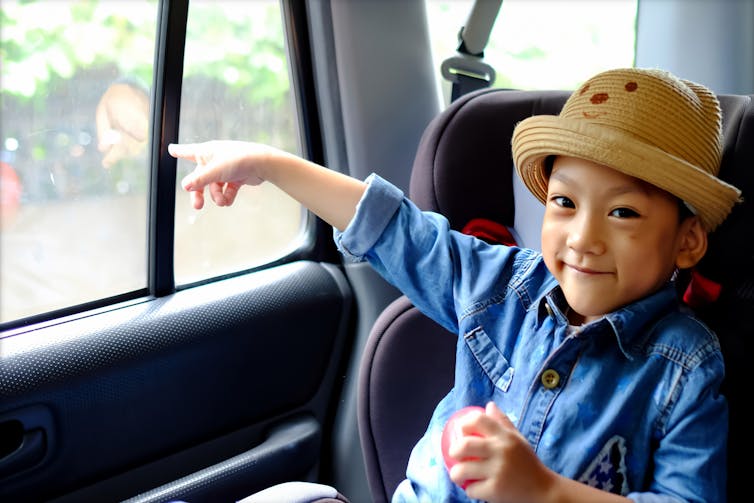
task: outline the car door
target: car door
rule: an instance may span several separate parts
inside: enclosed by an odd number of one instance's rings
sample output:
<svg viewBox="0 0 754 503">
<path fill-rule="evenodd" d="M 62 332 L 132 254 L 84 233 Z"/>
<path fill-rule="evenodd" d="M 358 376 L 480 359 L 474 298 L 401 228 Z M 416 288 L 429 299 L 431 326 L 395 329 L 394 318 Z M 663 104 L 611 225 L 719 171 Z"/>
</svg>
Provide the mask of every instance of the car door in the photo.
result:
<svg viewBox="0 0 754 503">
<path fill-rule="evenodd" d="M 3 1 L 3 112 L 2 332 L 0 342 L 0 501 L 162 501 L 179 497 L 194 501 L 232 501 L 271 484 L 287 480 L 322 480 L 320 457 L 326 452 L 351 345 L 354 301 L 327 228 L 290 199 L 269 187 L 246 191 L 235 208 L 194 211 L 177 182 L 192 166 L 178 164 L 166 154 L 167 144 L 230 136 L 268 142 L 322 162 L 322 143 L 313 88 L 305 13 L 301 5 L 273 2 L 104 1 Z"/>
</svg>

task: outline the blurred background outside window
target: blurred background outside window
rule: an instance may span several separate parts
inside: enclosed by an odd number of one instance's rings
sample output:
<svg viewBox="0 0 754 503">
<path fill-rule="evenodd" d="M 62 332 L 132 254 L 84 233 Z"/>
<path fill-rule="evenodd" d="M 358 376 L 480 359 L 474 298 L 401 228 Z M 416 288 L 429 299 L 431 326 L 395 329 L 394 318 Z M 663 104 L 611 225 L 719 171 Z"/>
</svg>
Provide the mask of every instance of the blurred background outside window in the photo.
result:
<svg viewBox="0 0 754 503">
<path fill-rule="evenodd" d="M 3 0 L 0 4 L 0 87 L 0 323 L 147 288 L 151 112 L 150 108 L 160 1 L 154 0 Z M 234 1 L 195 0 L 190 3 L 179 141 L 201 141 L 220 137 L 267 142 L 294 152 L 300 151 L 295 110 L 292 101 L 280 6 L 276 0 Z M 302 243 L 305 215 L 300 206 L 270 187 L 244 191 L 236 207 L 197 212 L 190 208 L 188 195 L 176 185 L 175 273 L 178 284 L 257 266 L 289 253 Z M 178 181 L 191 167 L 180 162 Z"/>
</svg>

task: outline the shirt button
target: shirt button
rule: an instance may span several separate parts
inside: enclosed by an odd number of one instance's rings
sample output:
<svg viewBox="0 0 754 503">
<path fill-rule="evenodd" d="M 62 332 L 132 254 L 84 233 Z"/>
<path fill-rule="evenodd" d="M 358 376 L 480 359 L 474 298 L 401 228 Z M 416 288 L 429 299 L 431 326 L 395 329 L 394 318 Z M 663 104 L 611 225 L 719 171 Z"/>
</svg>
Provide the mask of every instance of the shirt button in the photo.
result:
<svg viewBox="0 0 754 503">
<path fill-rule="evenodd" d="M 541 381 L 544 387 L 548 389 L 552 389 L 558 386 L 560 379 L 558 372 L 552 369 L 547 369 L 542 373 L 541 377 Z"/>
</svg>

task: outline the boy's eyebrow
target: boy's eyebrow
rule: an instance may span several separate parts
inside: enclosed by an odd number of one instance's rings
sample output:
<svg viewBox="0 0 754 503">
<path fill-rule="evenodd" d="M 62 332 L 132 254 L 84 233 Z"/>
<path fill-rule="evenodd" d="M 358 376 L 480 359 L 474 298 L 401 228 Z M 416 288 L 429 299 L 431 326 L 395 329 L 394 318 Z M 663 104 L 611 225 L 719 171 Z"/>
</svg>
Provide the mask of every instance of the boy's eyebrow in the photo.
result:
<svg viewBox="0 0 754 503">
<path fill-rule="evenodd" d="M 650 196 L 650 187 L 654 188 L 653 186 L 642 180 L 636 178 L 636 183 L 630 183 L 617 185 L 608 189 L 607 193 L 612 196 L 615 196 L 632 193 L 638 193 L 646 196 Z M 561 182 L 567 185 L 574 185 L 580 183 L 561 171 L 555 171 L 550 175 L 550 180 L 556 179 Z"/>
</svg>

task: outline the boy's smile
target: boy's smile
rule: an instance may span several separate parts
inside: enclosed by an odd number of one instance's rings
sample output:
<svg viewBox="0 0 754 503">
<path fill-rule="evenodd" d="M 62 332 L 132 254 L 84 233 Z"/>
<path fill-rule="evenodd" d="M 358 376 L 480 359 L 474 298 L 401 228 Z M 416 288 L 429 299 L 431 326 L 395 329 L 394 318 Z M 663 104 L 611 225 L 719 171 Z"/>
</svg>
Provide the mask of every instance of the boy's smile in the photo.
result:
<svg viewBox="0 0 754 503">
<path fill-rule="evenodd" d="M 662 287 L 671 277 L 676 267 L 689 267 L 687 256 L 689 247 L 701 239 L 706 249 L 706 238 L 696 218 L 679 221 L 679 200 L 663 190 L 641 180 L 587 160 L 559 156 L 555 160 L 548 184 L 548 192 L 542 228 L 542 252 L 546 264 L 558 281 L 571 308 L 570 321 L 575 324 L 585 323 L 648 295 Z"/>
</svg>

